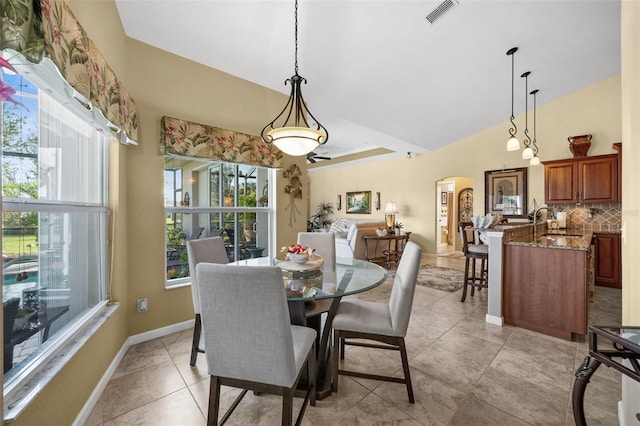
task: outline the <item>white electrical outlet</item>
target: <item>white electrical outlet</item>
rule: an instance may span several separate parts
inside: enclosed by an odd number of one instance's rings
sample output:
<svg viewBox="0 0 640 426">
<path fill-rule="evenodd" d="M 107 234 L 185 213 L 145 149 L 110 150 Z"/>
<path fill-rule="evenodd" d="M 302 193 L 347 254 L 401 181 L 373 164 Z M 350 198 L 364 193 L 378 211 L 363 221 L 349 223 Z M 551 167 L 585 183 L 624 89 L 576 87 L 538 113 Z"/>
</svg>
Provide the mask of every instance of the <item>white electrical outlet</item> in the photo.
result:
<svg viewBox="0 0 640 426">
<path fill-rule="evenodd" d="M 137 311 L 140 312 L 147 312 L 148 308 L 148 306 L 147 299 L 145 298 L 141 299 L 138 299 L 137 302 Z"/>
</svg>

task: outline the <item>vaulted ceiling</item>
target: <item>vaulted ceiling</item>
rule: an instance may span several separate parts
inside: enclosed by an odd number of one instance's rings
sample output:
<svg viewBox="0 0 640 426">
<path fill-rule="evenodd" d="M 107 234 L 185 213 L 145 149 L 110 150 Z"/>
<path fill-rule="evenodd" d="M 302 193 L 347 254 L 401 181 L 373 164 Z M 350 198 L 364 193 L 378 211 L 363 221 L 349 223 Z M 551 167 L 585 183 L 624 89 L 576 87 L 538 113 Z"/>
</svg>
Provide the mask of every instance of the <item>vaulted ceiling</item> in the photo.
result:
<svg viewBox="0 0 640 426">
<path fill-rule="evenodd" d="M 540 106 L 620 72 L 620 0 L 459 0 L 432 24 L 425 17 L 443 1 L 361 0 L 299 0 L 298 58 L 300 75 L 308 80 L 302 91 L 311 111 L 330 133 L 328 143 L 315 151 L 321 155 L 337 157 L 384 147 L 401 155 L 431 151 L 508 119 L 511 112 L 511 58 L 505 54 L 513 46 L 520 48 L 515 55 L 515 114 L 524 113 L 525 89 L 522 73 L 530 70 L 528 90 L 539 89 L 536 102 Z M 284 80 L 294 74 L 294 0 L 115 0 L 127 36 L 288 95 Z"/>
</svg>

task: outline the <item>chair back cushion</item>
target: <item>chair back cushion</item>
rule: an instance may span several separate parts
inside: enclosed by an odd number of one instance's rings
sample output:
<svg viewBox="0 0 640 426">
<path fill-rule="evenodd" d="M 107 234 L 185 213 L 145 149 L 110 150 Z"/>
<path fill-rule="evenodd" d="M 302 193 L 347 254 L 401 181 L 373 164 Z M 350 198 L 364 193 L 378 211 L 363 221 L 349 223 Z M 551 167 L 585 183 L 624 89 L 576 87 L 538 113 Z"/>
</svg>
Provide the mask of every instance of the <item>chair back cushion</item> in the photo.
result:
<svg viewBox="0 0 640 426">
<path fill-rule="evenodd" d="M 194 311 L 198 315 L 200 312 L 200 308 L 196 273 L 196 265 L 201 262 L 227 264 L 228 258 L 222 237 L 212 237 L 203 239 L 191 240 L 186 241 L 191 281 L 191 286 Z"/>
<path fill-rule="evenodd" d="M 335 233 L 331 232 L 298 232 L 297 243 L 315 249 L 317 254 L 323 258 L 323 264 L 322 271 L 335 271 L 336 256 Z"/>
<path fill-rule="evenodd" d="M 406 336 L 408 326 L 413 302 L 418 271 L 419 269 L 422 250 L 415 242 L 408 241 L 405 247 L 397 269 L 389 302 L 389 307 L 394 334 L 398 336 Z"/>
<path fill-rule="evenodd" d="M 200 296 L 202 324 L 207 362 L 210 375 L 233 378 L 290 387 L 297 377 L 296 362 L 290 319 L 281 269 L 273 266 L 246 266 L 199 263 L 196 268 L 197 282 Z"/>
</svg>

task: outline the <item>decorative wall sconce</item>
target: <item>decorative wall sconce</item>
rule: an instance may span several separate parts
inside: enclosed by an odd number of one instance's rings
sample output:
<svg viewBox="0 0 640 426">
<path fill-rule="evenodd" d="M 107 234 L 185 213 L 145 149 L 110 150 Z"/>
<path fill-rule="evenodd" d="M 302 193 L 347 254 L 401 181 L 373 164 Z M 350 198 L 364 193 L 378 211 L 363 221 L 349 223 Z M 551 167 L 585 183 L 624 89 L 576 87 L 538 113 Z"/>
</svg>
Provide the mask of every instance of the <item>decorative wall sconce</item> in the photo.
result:
<svg viewBox="0 0 640 426">
<path fill-rule="evenodd" d="M 376 210 L 380 210 L 380 192 L 376 192 L 375 207 Z"/>
<path fill-rule="evenodd" d="M 341 203 L 342 199 L 341 198 L 341 194 L 338 194 L 337 196 L 337 200 L 336 205 L 337 211 L 340 211 L 342 206 Z"/>
</svg>

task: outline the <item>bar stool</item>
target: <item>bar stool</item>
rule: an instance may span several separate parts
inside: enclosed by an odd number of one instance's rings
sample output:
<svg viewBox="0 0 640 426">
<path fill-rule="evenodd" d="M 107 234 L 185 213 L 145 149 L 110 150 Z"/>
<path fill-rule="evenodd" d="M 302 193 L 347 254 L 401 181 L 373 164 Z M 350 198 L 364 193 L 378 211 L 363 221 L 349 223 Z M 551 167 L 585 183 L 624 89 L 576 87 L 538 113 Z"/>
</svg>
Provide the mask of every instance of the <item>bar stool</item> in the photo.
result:
<svg viewBox="0 0 640 426">
<path fill-rule="evenodd" d="M 481 289 L 488 286 L 488 246 L 476 240 L 476 231 L 467 228 L 473 227 L 471 222 L 459 222 L 459 229 L 462 240 L 462 247 L 465 258 L 464 287 L 461 302 L 465 302 L 467 291 L 467 286 L 471 285 L 471 296 L 473 296 L 475 288 Z M 480 267 L 479 276 L 476 275 L 476 261 L 480 259 Z"/>
</svg>

